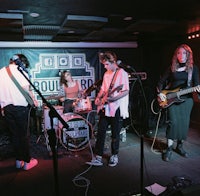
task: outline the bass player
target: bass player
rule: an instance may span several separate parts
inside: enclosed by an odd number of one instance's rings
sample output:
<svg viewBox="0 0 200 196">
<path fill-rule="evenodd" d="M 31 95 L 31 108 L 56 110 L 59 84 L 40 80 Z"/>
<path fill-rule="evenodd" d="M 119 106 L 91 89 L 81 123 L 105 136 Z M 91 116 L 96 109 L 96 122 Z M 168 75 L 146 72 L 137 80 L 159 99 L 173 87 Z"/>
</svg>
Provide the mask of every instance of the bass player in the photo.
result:
<svg viewBox="0 0 200 196">
<path fill-rule="evenodd" d="M 162 77 L 158 83 L 157 89 L 158 93 L 158 102 L 160 106 L 167 109 L 168 123 L 166 132 L 167 144 L 167 149 L 163 152 L 162 157 L 164 161 L 170 161 L 172 156 L 173 145 L 176 140 L 177 143 L 176 148 L 173 150 L 184 157 L 188 157 L 188 153 L 183 149 L 183 142 L 186 140 L 189 128 L 190 120 L 190 116 L 193 105 L 193 99 L 192 92 L 196 92 L 200 93 L 199 68 L 193 63 L 193 53 L 190 47 L 186 44 L 182 44 L 176 48 L 173 56 L 171 65 Z M 181 90 L 179 89 L 184 88 L 186 90 Z"/>
</svg>

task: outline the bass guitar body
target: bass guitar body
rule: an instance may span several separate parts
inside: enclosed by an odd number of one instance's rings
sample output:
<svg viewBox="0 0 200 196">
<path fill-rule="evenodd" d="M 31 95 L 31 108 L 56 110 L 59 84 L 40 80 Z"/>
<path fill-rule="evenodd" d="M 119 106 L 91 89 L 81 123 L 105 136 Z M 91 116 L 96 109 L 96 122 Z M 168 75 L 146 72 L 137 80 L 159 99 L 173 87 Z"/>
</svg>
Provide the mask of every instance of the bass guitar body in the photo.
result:
<svg viewBox="0 0 200 196">
<path fill-rule="evenodd" d="M 159 104 L 161 108 L 166 108 L 170 106 L 175 103 L 179 103 L 184 102 L 184 99 L 181 98 L 182 95 L 185 95 L 196 91 L 199 86 L 199 85 L 194 87 L 183 89 L 182 89 L 179 87 L 172 90 L 164 90 L 160 93 L 162 93 L 166 95 L 166 99 L 165 100 L 161 100 L 159 97 L 157 99 Z"/>
<path fill-rule="evenodd" d="M 168 90 L 163 90 L 162 93 L 166 95 L 166 99 L 163 101 L 158 97 L 159 106 L 162 108 L 166 108 L 170 106 L 175 103 L 180 103 L 184 102 L 184 99 L 180 99 L 182 98 L 176 96 L 176 92 L 180 89 L 176 89 L 172 91 Z"/>
</svg>

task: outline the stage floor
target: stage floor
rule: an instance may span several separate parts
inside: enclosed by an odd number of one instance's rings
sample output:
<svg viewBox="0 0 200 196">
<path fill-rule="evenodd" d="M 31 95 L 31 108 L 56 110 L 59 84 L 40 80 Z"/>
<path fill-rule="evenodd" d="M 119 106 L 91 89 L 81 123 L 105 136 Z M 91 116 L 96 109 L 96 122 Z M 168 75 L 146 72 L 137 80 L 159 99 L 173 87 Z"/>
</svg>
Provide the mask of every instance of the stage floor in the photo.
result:
<svg viewBox="0 0 200 196">
<path fill-rule="evenodd" d="M 38 159 L 39 163 L 36 167 L 28 171 L 19 170 L 15 169 L 15 161 L 13 155 L 12 148 L 7 137 L 1 135 L 0 156 L 1 154 L 0 167 L 0 193 L 4 196 L 22 195 L 35 196 L 114 196 L 125 196 L 139 194 L 143 193 L 147 195 L 146 191 L 142 190 L 146 187 L 156 183 L 162 186 L 166 187 L 170 184 L 174 183 L 173 179 L 183 179 L 180 183 L 192 183 L 187 186 L 200 185 L 200 129 L 196 129 L 190 128 L 188 138 L 184 145 L 185 149 L 189 154 L 189 158 L 184 158 L 173 152 L 173 156 L 171 162 L 164 162 L 161 157 L 161 151 L 166 148 L 165 131 L 161 129 L 157 132 L 153 131 L 151 137 L 146 136 L 142 137 L 137 134 L 135 130 L 130 128 L 126 130 L 126 136 L 120 144 L 119 163 L 116 167 L 109 167 L 107 163 L 110 153 L 110 137 L 109 132 L 106 140 L 104 162 L 103 167 L 91 167 L 85 164 L 85 162 L 91 160 L 95 137 L 91 138 L 84 147 L 83 149 L 70 150 L 65 147 L 68 145 L 63 145 L 58 142 L 56 150 L 57 159 L 54 158 L 48 148 L 44 134 L 39 135 L 31 134 L 31 150 L 33 157 Z"/>
</svg>

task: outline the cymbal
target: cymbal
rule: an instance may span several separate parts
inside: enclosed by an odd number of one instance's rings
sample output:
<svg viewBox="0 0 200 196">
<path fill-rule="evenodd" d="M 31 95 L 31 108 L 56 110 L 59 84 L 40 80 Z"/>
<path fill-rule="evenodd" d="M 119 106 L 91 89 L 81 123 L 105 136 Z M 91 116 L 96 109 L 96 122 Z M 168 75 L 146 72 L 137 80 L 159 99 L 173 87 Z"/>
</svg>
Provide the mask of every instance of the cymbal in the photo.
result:
<svg viewBox="0 0 200 196">
<path fill-rule="evenodd" d="M 65 97 L 63 96 L 53 95 L 49 95 L 51 96 L 46 97 L 46 100 L 50 100 L 54 99 L 55 100 L 60 100 L 58 99 Z"/>
</svg>

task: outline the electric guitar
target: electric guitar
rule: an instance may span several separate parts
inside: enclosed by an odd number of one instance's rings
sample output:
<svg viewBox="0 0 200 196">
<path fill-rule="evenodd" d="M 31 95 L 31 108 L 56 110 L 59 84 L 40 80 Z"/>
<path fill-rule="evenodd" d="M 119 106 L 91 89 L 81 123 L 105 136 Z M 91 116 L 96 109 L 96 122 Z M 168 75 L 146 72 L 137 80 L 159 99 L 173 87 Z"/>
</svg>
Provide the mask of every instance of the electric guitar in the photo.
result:
<svg viewBox="0 0 200 196">
<path fill-rule="evenodd" d="M 100 99 L 100 102 L 97 106 L 97 113 L 99 113 L 99 111 L 103 109 L 105 104 L 106 104 L 107 100 L 107 98 L 111 96 L 115 91 L 119 92 L 121 89 L 122 91 L 123 85 L 124 84 L 120 85 L 116 87 L 110 91 L 108 91 L 105 93 L 103 95 Z"/>
<path fill-rule="evenodd" d="M 170 106 L 174 103 L 179 103 L 184 102 L 184 99 L 180 99 L 182 98 L 180 96 L 194 92 L 195 92 L 198 87 L 200 87 L 200 85 L 197 86 L 185 89 L 182 90 L 180 87 L 176 88 L 172 90 L 164 90 L 160 92 L 166 95 L 166 99 L 163 101 L 158 97 L 157 99 L 159 104 L 161 108 L 166 108 Z"/>
</svg>

